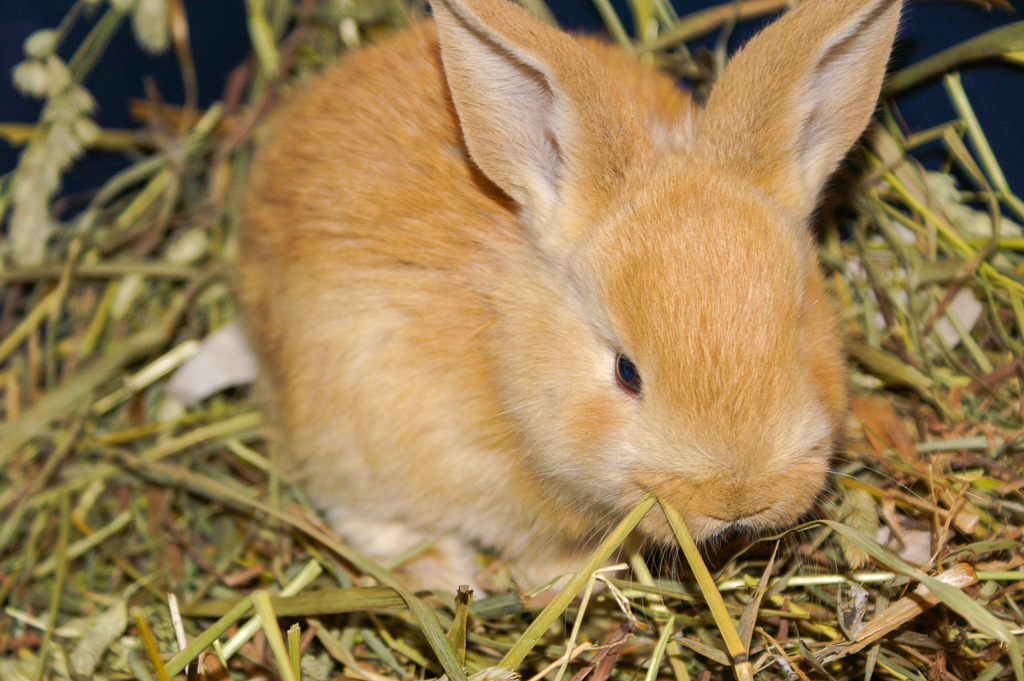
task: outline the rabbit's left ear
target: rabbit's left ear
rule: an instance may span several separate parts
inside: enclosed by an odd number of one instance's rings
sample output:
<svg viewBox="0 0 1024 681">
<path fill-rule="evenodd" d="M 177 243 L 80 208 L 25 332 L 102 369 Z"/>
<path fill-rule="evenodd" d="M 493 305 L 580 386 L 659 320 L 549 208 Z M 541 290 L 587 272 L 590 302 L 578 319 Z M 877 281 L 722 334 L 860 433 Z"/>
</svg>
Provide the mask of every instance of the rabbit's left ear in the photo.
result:
<svg viewBox="0 0 1024 681">
<path fill-rule="evenodd" d="M 803 212 L 811 211 L 826 180 L 861 134 L 874 111 L 899 20 L 902 0 L 807 0 L 749 41 L 731 60 L 711 93 L 698 127 L 698 138 L 710 157 L 737 169 L 791 208 Z"/>
</svg>

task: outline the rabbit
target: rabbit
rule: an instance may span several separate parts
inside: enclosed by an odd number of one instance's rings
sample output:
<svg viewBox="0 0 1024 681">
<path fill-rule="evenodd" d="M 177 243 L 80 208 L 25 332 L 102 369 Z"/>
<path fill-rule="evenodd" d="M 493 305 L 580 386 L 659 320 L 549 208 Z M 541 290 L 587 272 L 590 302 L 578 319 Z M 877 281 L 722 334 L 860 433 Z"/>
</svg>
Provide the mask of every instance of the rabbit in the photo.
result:
<svg viewBox="0 0 1024 681">
<path fill-rule="evenodd" d="M 386 563 L 429 537 L 436 541 L 401 568 L 401 576 L 422 589 L 475 584 L 480 548 L 506 559 L 520 585 L 539 585 L 577 567 L 604 534 L 650 491 L 677 507 L 694 538 L 702 543 L 732 532 L 758 533 L 792 524 L 807 513 L 824 487 L 846 412 L 846 372 L 841 340 L 809 225 L 824 186 L 873 115 L 899 19 L 902 0 L 807 0 L 768 26 L 733 56 L 702 107 L 648 64 L 598 40 L 564 34 L 506 0 L 431 0 L 432 18 L 361 50 L 297 88 L 268 123 L 245 190 L 236 283 L 241 315 L 260 362 L 277 457 L 337 532 L 369 556 Z M 665 516 L 655 508 L 638 526 L 639 541 L 662 546 L 674 540 Z"/>
</svg>

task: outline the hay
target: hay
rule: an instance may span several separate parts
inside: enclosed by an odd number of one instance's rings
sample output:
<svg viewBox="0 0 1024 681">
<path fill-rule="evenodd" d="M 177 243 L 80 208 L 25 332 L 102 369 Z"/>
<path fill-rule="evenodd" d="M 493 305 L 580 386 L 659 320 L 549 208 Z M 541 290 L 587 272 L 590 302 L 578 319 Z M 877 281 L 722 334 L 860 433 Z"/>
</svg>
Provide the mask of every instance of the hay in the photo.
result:
<svg viewBox="0 0 1024 681">
<path fill-rule="evenodd" d="M 227 390 L 187 409 L 167 393 L 168 376 L 235 313 L 225 275 L 234 247 L 238 199 L 259 121 L 287 85 L 386 27 L 421 15 L 424 7 L 399 0 L 334 3 L 250 0 L 246 3 L 255 58 L 235 72 L 222 102 L 203 112 L 149 102 L 135 107 L 147 123 L 144 133 L 99 130 L 92 121 L 92 99 L 80 83 L 125 19 L 148 49 L 174 48 L 187 83 L 195 79 L 179 1 L 118 1 L 83 15 L 94 3 L 77 3 L 63 26 L 33 35 L 14 77 L 23 91 L 45 100 L 38 126 L 0 124 L 0 135 L 25 148 L 16 171 L 0 178 L 0 214 L 8 225 L 0 281 L 0 385 L 4 422 L 0 436 L 0 679 L 255 678 L 380 680 L 417 677 L 507 679 L 501 665 L 532 679 L 747 678 L 782 679 L 1022 679 L 1020 639 L 1024 625 L 1024 460 L 1022 384 L 1024 380 L 1024 205 L 1008 186 L 953 68 L 964 61 L 997 55 L 1020 61 L 1022 25 L 1015 23 L 893 75 L 882 116 L 821 212 L 822 256 L 843 315 L 854 365 L 850 438 L 819 520 L 750 546 L 727 546 L 710 558 L 711 573 L 678 528 L 689 569 L 655 577 L 641 556 L 632 558 L 632 578 L 605 569 L 593 575 L 655 499 L 646 499 L 547 607 L 510 592 L 468 602 L 464 594 L 411 594 L 391 576 L 328 533 L 264 457 L 260 415 L 244 389 Z M 746 0 L 679 19 L 664 0 L 630 4 L 643 39 L 630 39 L 610 4 L 596 2 L 614 38 L 705 89 L 724 55 L 692 55 L 680 42 L 783 6 L 783 0 Z M 94 193 L 83 211 L 65 223 L 57 219 L 60 175 L 86 148 L 121 149 L 137 160 Z M 958 116 L 930 130 L 907 131 L 899 124 L 898 93 L 925 78 L 941 78 Z M 76 21 L 89 21 L 90 31 L 66 64 L 55 51 Z M 947 161 L 942 171 L 925 171 L 913 155 L 929 141 L 941 144 Z M 551 19 L 543 3 L 533 0 L 535 14 Z"/>
</svg>

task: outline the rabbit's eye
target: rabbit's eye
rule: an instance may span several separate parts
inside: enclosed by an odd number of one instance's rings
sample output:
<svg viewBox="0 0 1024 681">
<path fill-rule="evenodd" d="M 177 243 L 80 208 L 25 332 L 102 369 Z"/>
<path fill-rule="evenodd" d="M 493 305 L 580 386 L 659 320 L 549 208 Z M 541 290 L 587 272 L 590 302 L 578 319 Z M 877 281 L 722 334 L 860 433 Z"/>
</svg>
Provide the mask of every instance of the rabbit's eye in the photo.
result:
<svg viewBox="0 0 1024 681">
<path fill-rule="evenodd" d="M 616 357 L 616 376 L 619 386 L 631 396 L 639 398 L 642 390 L 642 382 L 638 371 L 635 365 L 630 358 L 620 352 Z"/>
</svg>

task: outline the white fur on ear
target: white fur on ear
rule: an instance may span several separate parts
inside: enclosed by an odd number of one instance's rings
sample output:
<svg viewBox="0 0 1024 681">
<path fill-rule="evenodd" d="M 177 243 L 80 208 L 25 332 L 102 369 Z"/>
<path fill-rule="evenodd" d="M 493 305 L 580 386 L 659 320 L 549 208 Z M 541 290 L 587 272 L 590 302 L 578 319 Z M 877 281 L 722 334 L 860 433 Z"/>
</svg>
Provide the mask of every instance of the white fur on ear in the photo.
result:
<svg viewBox="0 0 1024 681">
<path fill-rule="evenodd" d="M 867 125 L 875 108 L 899 19 L 902 0 L 808 0 L 757 35 L 730 61 L 710 97 L 700 123 L 702 140 L 710 153 L 733 165 L 789 205 L 804 212 L 812 209 L 823 185 Z"/>
<path fill-rule="evenodd" d="M 636 104 L 594 53 L 579 42 L 532 17 L 525 9 L 507 0 L 432 0 L 445 74 L 468 150 L 475 163 L 490 179 L 525 209 L 532 226 L 548 225 L 550 229 L 539 237 L 551 243 L 572 239 L 570 234 L 560 232 L 566 225 L 552 225 L 555 213 L 582 219 L 592 207 L 613 192 L 624 171 L 640 155 L 637 150 L 648 143 L 648 133 L 640 123 Z"/>
<path fill-rule="evenodd" d="M 439 36 L 445 72 L 470 154 L 486 175 L 519 204 L 533 211 L 547 213 L 556 200 L 560 160 L 556 144 L 555 97 L 547 75 L 529 63 L 524 54 L 473 24 L 472 19 L 444 0 L 435 0 L 432 5 Z"/>
<path fill-rule="evenodd" d="M 803 136 L 799 139 L 798 158 L 808 188 L 821 187 L 862 132 L 874 110 L 895 32 L 895 28 L 899 15 L 900 1 L 875 2 L 875 6 L 835 33 L 821 46 L 819 59 L 810 72 L 804 94 L 805 117 L 803 123 Z"/>
</svg>

